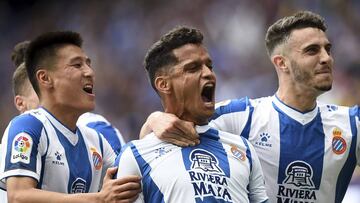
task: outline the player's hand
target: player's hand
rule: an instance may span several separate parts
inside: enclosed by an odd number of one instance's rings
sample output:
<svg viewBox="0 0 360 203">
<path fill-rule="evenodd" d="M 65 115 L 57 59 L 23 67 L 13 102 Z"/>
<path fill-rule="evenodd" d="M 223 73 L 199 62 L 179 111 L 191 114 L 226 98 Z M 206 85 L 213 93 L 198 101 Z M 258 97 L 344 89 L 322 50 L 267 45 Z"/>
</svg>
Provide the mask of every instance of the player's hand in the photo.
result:
<svg viewBox="0 0 360 203">
<path fill-rule="evenodd" d="M 194 123 L 186 121 L 181 120 L 173 114 L 161 112 L 158 111 L 153 113 L 148 117 L 147 122 L 148 128 L 160 139 L 164 141 L 169 142 L 178 146 L 194 146 L 200 143 L 199 136 L 195 130 Z"/>
<path fill-rule="evenodd" d="M 112 179 L 112 178 L 115 174 L 117 171 L 117 167 L 112 167 L 107 170 L 104 178 L 103 185 L 102 190 L 101 188 L 100 194 L 101 202 L 105 202 L 128 203 L 133 202 L 137 199 L 139 194 L 141 191 L 141 183 L 140 185 L 141 178 L 138 176 L 127 176 L 120 178 L 116 179 Z"/>
</svg>

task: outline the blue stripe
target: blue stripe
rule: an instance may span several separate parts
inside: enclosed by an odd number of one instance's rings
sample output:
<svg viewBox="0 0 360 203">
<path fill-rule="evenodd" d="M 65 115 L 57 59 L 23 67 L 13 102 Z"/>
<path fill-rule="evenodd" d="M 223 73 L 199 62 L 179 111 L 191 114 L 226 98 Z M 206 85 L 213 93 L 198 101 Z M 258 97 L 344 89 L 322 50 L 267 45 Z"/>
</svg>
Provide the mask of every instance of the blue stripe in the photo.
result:
<svg viewBox="0 0 360 203">
<path fill-rule="evenodd" d="M 46 151 L 42 157 L 41 158 L 42 167 L 41 170 L 40 175 L 40 179 L 38 183 L 37 188 L 41 189 L 42 188 L 43 178 L 44 178 L 45 164 L 46 158 L 48 154 L 49 144 L 49 138 L 48 134 L 46 130 L 46 128 L 44 128 L 44 130 L 47 140 L 47 146 L 46 144 L 47 148 Z"/>
<path fill-rule="evenodd" d="M 149 164 L 145 161 L 138 151 L 135 145 L 131 142 L 129 144 L 139 167 L 142 175 L 143 193 L 145 202 L 158 203 L 164 202 L 164 197 L 160 190 L 156 184 L 151 177 L 150 172 L 151 172 L 151 168 Z"/>
<path fill-rule="evenodd" d="M 241 137 L 246 147 L 246 156 L 248 159 L 250 167 L 250 174 L 252 171 L 252 164 L 253 160 L 252 162 L 252 157 L 251 153 L 250 148 L 246 139 L 242 137 Z"/>
<path fill-rule="evenodd" d="M 22 115 L 15 117 L 12 121 L 9 128 L 8 134 L 8 138 L 6 158 L 5 171 L 16 169 L 23 169 L 32 171 L 36 173 L 36 163 L 38 151 L 38 145 L 40 141 L 41 134 L 42 128 L 43 130 L 43 125 L 37 118 L 30 114 L 22 114 Z M 32 138 L 33 144 L 31 151 L 30 157 L 30 163 L 28 164 L 21 162 L 11 163 L 11 157 L 14 139 L 18 134 L 24 132 L 26 133 Z"/>
<path fill-rule="evenodd" d="M 56 132 L 58 138 L 65 151 L 65 155 L 68 163 L 69 169 L 68 193 L 73 193 L 73 190 L 78 189 L 78 191 L 84 192 L 88 193 L 89 191 L 92 179 L 92 173 L 91 164 L 89 160 L 88 155 L 87 148 L 80 130 L 76 129 L 76 133 L 78 137 L 78 141 L 74 147 L 65 136 L 53 125 Z"/>
<path fill-rule="evenodd" d="M 214 113 L 210 120 L 214 120 L 221 116 L 225 114 L 237 112 L 245 111 L 247 106 L 250 104 L 249 100 L 246 96 L 245 98 L 231 100 L 229 104 L 222 106 L 218 106 L 220 107 L 216 108 Z"/>
<path fill-rule="evenodd" d="M 254 107 L 250 105 L 249 106 L 249 114 L 247 122 L 240 136 L 244 137 L 244 138 L 248 139 L 249 137 L 252 121 L 252 117 L 254 109 Z"/>
<path fill-rule="evenodd" d="M 108 124 L 108 123 L 101 121 L 97 121 L 99 122 L 91 122 L 86 125 L 91 128 L 96 130 L 96 131 L 101 133 L 105 138 L 111 146 L 116 154 L 119 154 L 121 150 L 121 143 L 119 139 L 119 136 L 113 126 Z"/>
<path fill-rule="evenodd" d="M 323 127 L 320 113 L 310 122 L 305 125 L 303 125 L 285 114 L 277 106 L 273 104 L 274 108 L 279 112 L 280 132 L 280 152 L 278 176 L 278 184 L 283 184 L 284 180 L 288 181 L 290 177 L 289 172 L 297 167 L 306 168 L 307 172 L 307 175 L 312 175 L 312 179 L 306 179 L 307 187 L 312 187 L 318 190 L 320 186 L 323 168 L 324 148 L 324 140 L 325 135 L 323 131 Z M 294 184 L 294 182 L 289 181 L 288 184 Z"/>
<path fill-rule="evenodd" d="M 101 153 L 101 156 L 102 158 L 104 153 L 103 150 L 104 152 L 103 147 L 103 142 L 102 137 L 97 131 L 98 136 L 100 149 Z"/>
<path fill-rule="evenodd" d="M 335 197 L 335 201 L 336 203 L 340 203 L 343 199 L 350 181 L 354 170 L 356 166 L 356 153 L 357 133 L 356 120 L 356 116 L 359 116 L 359 109 L 358 107 L 354 107 L 349 109 L 350 123 L 352 135 L 351 146 L 350 144 L 349 154 L 345 163 L 339 174 L 336 185 Z"/>
</svg>

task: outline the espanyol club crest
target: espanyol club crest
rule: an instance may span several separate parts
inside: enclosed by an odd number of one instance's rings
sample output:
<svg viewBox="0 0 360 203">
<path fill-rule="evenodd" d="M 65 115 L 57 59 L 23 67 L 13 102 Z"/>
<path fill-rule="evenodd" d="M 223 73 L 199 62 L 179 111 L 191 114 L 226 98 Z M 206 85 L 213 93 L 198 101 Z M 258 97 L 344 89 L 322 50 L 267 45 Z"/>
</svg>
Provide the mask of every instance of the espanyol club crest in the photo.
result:
<svg viewBox="0 0 360 203">
<path fill-rule="evenodd" d="M 102 161 L 103 163 L 101 155 L 97 152 L 96 148 L 92 147 L 89 149 L 91 149 L 92 155 L 92 159 L 94 166 L 94 167 L 96 170 L 100 170 L 102 166 Z"/>
<path fill-rule="evenodd" d="M 347 145 L 345 140 L 346 139 L 342 138 L 342 131 L 338 128 L 334 128 L 333 133 L 332 146 L 332 150 L 335 154 L 339 155 L 343 154 L 346 150 L 347 149 Z"/>
<path fill-rule="evenodd" d="M 246 156 L 237 146 L 233 145 L 231 145 L 231 149 L 230 149 L 234 157 L 238 159 L 238 160 L 245 161 L 246 157 Z"/>
</svg>

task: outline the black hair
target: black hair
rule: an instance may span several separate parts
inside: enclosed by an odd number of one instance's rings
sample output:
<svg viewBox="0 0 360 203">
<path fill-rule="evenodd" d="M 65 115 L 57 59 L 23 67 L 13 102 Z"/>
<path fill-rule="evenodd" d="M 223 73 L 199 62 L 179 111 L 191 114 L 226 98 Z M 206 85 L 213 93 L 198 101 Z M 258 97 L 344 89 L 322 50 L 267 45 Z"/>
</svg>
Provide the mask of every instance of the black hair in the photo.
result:
<svg viewBox="0 0 360 203">
<path fill-rule="evenodd" d="M 74 45 L 80 47 L 82 46 L 82 39 L 79 33 L 74 32 L 70 31 L 58 31 L 56 32 L 48 32 L 41 35 L 36 38 L 30 42 L 29 46 L 26 53 L 25 64 L 28 75 L 31 83 L 34 89 L 38 96 L 40 96 L 39 88 L 38 83 L 36 77 L 36 73 L 39 68 L 45 68 L 50 69 L 55 62 L 55 57 L 57 53 L 58 49 L 65 45 L 69 44 Z"/>
<path fill-rule="evenodd" d="M 173 50 L 182 46 L 186 44 L 201 44 L 203 40 L 203 35 L 198 29 L 182 26 L 178 26 L 180 27 L 176 27 L 161 37 L 159 41 L 155 42 L 148 51 L 145 57 L 144 66 L 148 74 L 149 81 L 156 92 L 156 88 L 154 82 L 154 81 L 158 72 L 164 68 L 174 64 L 178 62 L 177 57 L 173 54 Z"/>
</svg>

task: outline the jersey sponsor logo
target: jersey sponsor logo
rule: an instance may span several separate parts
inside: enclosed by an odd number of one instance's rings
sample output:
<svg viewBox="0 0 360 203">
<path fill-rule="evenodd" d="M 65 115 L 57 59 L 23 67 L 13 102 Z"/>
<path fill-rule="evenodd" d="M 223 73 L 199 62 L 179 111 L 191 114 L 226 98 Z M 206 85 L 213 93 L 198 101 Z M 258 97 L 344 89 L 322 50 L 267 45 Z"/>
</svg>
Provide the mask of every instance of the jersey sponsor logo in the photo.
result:
<svg viewBox="0 0 360 203">
<path fill-rule="evenodd" d="M 238 159 L 238 160 L 245 161 L 246 157 L 246 156 L 241 150 L 236 147 L 238 146 L 232 145 L 231 144 L 231 148 L 230 150 L 234 156 L 234 157 Z"/>
<path fill-rule="evenodd" d="M 71 189 L 71 193 L 85 193 L 86 191 L 86 182 L 85 180 L 81 178 L 77 178 L 72 184 Z"/>
<path fill-rule="evenodd" d="M 286 177 L 282 183 L 283 184 L 278 186 L 277 201 L 278 203 L 293 202 L 313 202 L 317 199 L 315 191 L 315 186 L 312 179 L 313 175 L 313 171 L 311 166 L 307 163 L 303 161 L 294 161 L 287 166 L 286 171 Z"/>
<path fill-rule="evenodd" d="M 346 141 L 342 138 L 342 133 L 341 129 L 337 128 L 334 128 L 333 131 L 332 148 L 332 150 L 335 154 L 340 155 L 344 153 L 346 151 L 347 147 Z"/>
<path fill-rule="evenodd" d="M 62 160 L 64 154 L 58 151 L 56 151 L 54 155 L 55 155 L 55 159 L 57 160 L 53 160 L 52 163 L 56 165 L 64 166 L 65 165 L 63 161 Z"/>
<path fill-rule="evenodd" d="M 218 165 L 218 161 L 217 159 L 212 153 L 202 149 L 197 149 L 193 151 L 192 151 L 190 155 L 190 160 L 192 161 L 192 165 L 191 168 L 194 169 L 200 169 L 206 172 L 211 172 L 224 173 Z"/>
<path fill-rule="evenodd" d="M 255 145 L 261 146 L 264 147 L 272 147 L 272 145 L 269 140 L 270 140 L 271 136 L 268 133 L 264 132 L 260 134 L 258 141 L 255 141 Z"/>
<path fill-rule="evenodd" d="M 30 162 L 30 157 L 32 149 L 33 143 L 31 136 L 25 133 L 21 133 L 17 135 L 14 138 L 12 146 L 11 157 L 11 163 L 15 163 L 22 162 L 26 164 L 29 164 Z"/>
<path fill-rule="evenodd" d="M 228 181 L 226 176 L 223 171 L 219 166 L 218 159 L 210 152 L 206 150 L 200 149 L 195 149 L 190 153 L 189 158 L 192 163 L 190 171 L 188 170 L 195 194 L 195 198 L 203 201 L 205 197 L 212 197 L 216 199 L 231 202 L 232 200 L 231 196 L 228 190 Z"/>
<path fill-rule="evenodd" d="M 92 147 L 90 149 L 92 153 L 92 159 L 94 166 L 94 167 L 96 170 L 100 170 L 103 164 L 102 158 L 100 154 L 97 152 L 96 148 Z"/>
</svg>

